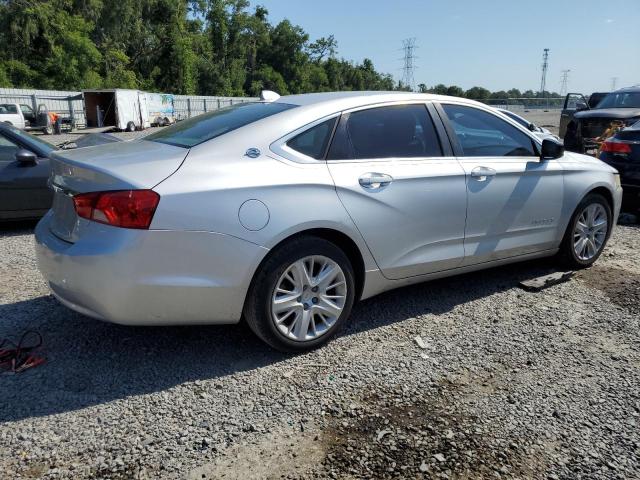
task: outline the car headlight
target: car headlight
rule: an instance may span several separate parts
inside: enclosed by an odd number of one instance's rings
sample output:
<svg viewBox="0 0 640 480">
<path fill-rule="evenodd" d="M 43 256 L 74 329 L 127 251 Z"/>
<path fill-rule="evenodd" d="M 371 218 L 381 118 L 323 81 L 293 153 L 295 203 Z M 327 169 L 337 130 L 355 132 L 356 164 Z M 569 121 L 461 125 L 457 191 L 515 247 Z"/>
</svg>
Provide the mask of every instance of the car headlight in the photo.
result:
<svg viewBox="0 0 640 480">
<path fill-rule="evenodd" d="M 615 173 L 614 176 L 614 180 L 616 189 L 620 189 L 621 187 L 620 173 Z"/>
</svg>

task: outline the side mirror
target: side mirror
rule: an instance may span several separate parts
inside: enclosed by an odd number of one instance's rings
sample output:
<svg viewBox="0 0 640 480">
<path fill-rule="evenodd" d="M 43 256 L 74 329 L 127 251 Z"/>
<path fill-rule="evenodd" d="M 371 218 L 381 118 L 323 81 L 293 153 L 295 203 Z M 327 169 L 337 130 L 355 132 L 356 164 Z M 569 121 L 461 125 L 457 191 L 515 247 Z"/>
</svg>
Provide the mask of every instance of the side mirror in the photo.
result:
<svg viewBox="0 0 640 480">
<path fill-rule="evenodd" d="M 582 102 L 577 102 L 576 105 L 576 111 L 580 111 L 589 109 L 588 105 L 586 103 Z"/>
<path fill-rule="evenodd" d="M 564 147 L 563 143 L 557 140 L 551 138 L 547 138 L 543 140 L 541 150 L 540 161 L 550 160 L 559 158 L 563 156 L 564 152 Z"/>
<path fill-rule="evenodd" d="M 29 150 L 24 149 L 20 149 L 16 152 L 15 157 L 18 162 L 23 165 L 32 165 L 37 163 L 37 155 Z"/>
</svg>

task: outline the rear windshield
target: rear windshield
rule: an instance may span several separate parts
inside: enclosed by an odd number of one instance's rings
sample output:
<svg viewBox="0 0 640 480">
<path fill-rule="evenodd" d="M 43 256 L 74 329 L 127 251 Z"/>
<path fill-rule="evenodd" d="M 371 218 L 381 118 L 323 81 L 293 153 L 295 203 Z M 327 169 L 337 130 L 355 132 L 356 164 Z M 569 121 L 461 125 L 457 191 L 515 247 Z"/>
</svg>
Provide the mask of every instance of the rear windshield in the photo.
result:
<svg viewBox="0 0 640 480">
<path fill-rule="evenodd" d="M 149 140 L 181 147 L 189 148 L 259 120 L 295 107 L 295 105 L 280 103 L 247 102 L 234 105 L 207 113 L 185 120 L 145 137 L 145 140 Z"/>
<path fill-rule="evenodd" d="M 600 101 L 596 107 L 597 109 L 612 108 L 640 108 L 640 91 L 636 92 L 613 92 L 608 94 Z"/>
</svg>

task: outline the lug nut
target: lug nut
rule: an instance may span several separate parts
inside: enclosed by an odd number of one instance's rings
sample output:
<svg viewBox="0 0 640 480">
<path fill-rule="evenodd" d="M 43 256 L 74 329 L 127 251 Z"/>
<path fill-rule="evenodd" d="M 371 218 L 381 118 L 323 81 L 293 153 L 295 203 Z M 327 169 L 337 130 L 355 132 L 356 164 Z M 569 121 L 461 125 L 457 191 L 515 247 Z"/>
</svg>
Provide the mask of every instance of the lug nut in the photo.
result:
<svg viewBox="0 0 640 480">
<path fill-rule="evenodd" d="M 312 292 L 318 292 L 318 286 L 315 286 L 312 288 Z"/>
<path fill-rule="evenodd" d="M 312 299 L 312 303 L 316 304 L 318 303 L 318 299 L 317 297 L 313 297 Z"/>
</svg>

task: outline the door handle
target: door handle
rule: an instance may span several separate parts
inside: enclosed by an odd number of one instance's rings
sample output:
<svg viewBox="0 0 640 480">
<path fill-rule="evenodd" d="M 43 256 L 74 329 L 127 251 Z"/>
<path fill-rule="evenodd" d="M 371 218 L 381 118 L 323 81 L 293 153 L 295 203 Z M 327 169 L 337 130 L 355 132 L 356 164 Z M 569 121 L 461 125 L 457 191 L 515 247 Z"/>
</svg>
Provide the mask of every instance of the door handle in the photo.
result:
<svg viewBox="0 0 640 480">
<path fill-rule="evenodd" d="M 368 190 L 376 190 L 386 186 L 390 184 L 394 179 L 389 175 L 380 173 L 372 172 L 367 173 L 363 174 L 359 177 L 359 184 L 364 188 Z"/>
<path fill-rule="evenodd" d="M 488 177 L 492 177 L 496 175 L 496 171 L 488 167 L 481 166 L 474 168 L 471 172 L 471 177 L 479 181 L 486 181 Z"/>
</svg>

